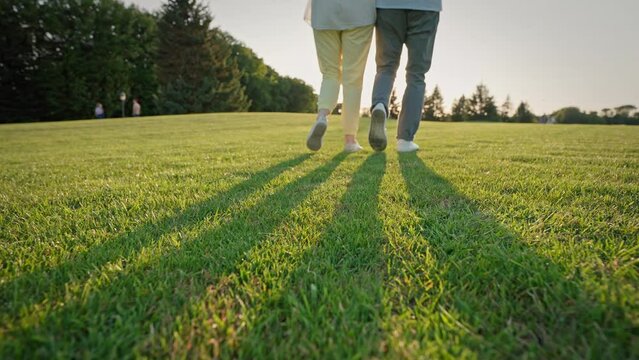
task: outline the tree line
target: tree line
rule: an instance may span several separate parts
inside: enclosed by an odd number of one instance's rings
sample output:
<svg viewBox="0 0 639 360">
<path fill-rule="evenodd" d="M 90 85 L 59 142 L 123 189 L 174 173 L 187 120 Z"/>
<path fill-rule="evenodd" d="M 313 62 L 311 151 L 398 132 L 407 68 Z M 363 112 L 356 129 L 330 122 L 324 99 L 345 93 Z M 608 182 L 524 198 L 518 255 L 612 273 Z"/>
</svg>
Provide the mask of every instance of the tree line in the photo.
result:
<svg viewBox="0 0 639 360">
<path fill-rule="evenodd" d="M 107 117 L 122 117 L 120 93 L 128 94 L 125 113 L 130 112 L 132 98 L 142 102 L 144 115 L 248 111 L 273 112 L 315 112 L 316 97 L 311 86 L 301 80 L 280 75 L 249 48 L 227 33 L 212 25 L 213 18 L 208 8 L 198 0 L 167 0 L 158 13 L 150 13 L 114 0 L 0 0 L 0 122 L 79 119 L 92 117 L 96 103 L 103 103 Z M 587 112 L 575 107 L 568 107 L 543 116 L 536 116 L 525 101 L 514 108 L 509 96 L 499 107 L 486 85 L 480 84 L 470 96 L 462 96 L 452 102 L 450 112 L 446 112 L 442 95 L 438 86 L 425 98 L 423 120 L 457 121 L 545 122 L 602 124 L 639 124 L 639 111 L 632 105 L 603 109 L 599 112 Z M 390 116 L 396 118 L 401 110 L 394 92 L 389 107 Z"/>
<path fill-rule="evenodd" d="M 127 94 L 127 114 L 133 98 L 140 99 L 145 115 L 248 111 L 315 112 L 316 96 L 311 86 L 301 80 L 280 75 L 249 48 L 227 33 L 212 25 L 213 18 L 208 8 L 197 0 L 168 0 L 157 13 L 150 13 L 116 0 L 5 0 L 0 2 L 0 122 L 79 119 L 92 117 L 97 102 L 103 104 L 108 117 L 121 117 L 120 93 Z"/>
<path fill-rule="evenodd" d="M 625 105 L 614 108 L 606 108 L 599 111 L 585 112 L 576 107 L 568 107 L 560 109 L 548 115 L 539 116 L 534 114 L 527 102 L 521 101 L 515 110 L 509 95 L 498 108 L 496 101 L 485 84 L 479 84 L 472 95 L 468 97 L 464 95 L 452 102 L 450 114 L 445 111 L 444 100 L 440 89 L 437 85 L 431 93 L 426 96 L 423 111 L 423 120 L 440 121 L 490 121 L 527 123 L 540 122 L 544 123 L 548 122 L 568 124 L 616 124 L 639 125 L 639 112 L 634 105 Z M 399 106 L 395 93 L 392 94 L 389 108 L 390 116 L 396 118 L 399 114 Z"/>
</svg>

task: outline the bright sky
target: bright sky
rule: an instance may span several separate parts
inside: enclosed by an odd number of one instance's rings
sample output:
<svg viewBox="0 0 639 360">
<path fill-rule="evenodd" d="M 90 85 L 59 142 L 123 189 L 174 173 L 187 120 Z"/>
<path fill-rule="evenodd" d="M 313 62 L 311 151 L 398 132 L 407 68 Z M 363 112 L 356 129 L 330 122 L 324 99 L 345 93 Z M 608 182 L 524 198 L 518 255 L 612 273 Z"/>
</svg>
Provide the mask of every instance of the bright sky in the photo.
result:
<svg viewBox="0 0 639 360">
<path fill-rule="evenodd" d="M 522 100 L 528 101 L 536 114 L 548 113 L 565 106 L 575 105 L 587 110 L 595 110 L 627 104 L 639 105 L 639 0 L 538 0 L 534 1 L 516 0 L 444 0 L 433 65 L 427 79 L 429 93 L 436 84 L 440 86 L 447 104 L 463 94 L 470 95 L 478 83 L 485 82 L 500 105 L 509 94 L 515 106 Z M 271 66 L 282 74 L 300 78 L 311 84 L 317 91 L 321 83 L 321 76 L 318 69 L 311 28 L 301 19 L 307 0 L 206 0 L 215 18 L 214 23 L 250 47 Z M 367 69 L 363 99 L 363 107 L 369 102 L 374 76 L 374 44 Z M 163 0 L 125 0 L 150 10 L 158 10 Z M 398 75 L 397 87 L 401 95 L 404 84 L 403 64 Z"/>
</svg>

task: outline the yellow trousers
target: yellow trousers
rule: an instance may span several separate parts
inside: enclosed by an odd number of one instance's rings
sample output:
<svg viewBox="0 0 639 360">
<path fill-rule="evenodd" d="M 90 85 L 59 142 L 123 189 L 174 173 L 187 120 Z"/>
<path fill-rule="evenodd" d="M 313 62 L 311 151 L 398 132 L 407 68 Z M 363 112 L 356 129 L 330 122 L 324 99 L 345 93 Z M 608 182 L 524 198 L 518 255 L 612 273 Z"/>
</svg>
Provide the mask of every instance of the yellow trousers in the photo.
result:
<svg viewBox="0 0 639 360">
<path fill-rule="evenodd" d="M 343 87 L 342 123 L 345 135 L 356 135 L 359 125 L 361 98 L 364 73 L 372 39 L 374 26 L 370 25 L 349 30 L 315 30 L 314 35 L 320 70 L 323 77 L 317 108 L 332 111 L 336 106 L 341 84 Z"/>
</svg>

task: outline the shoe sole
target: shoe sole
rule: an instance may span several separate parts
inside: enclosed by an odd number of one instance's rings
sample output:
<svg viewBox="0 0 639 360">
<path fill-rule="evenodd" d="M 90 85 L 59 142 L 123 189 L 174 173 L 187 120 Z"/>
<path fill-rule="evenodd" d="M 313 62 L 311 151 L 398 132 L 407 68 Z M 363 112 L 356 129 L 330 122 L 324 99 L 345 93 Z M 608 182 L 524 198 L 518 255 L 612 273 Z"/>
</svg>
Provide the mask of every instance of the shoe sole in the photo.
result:
<svg viewBox="0 0 639 360">
<path fill-rule="evenodd" d="M 400 153 L 409 153 L 416 152 L 420 149 L 418 148 L 414 149 L 406 150 L 399 150 L 398 148 L 397 152 Z"/>
<path fill-rule="evenodd" d="M 380 110 L 373 110 L 371 117 L 371 124 L 369 134 L 369 143 L 372 148 L 377 151 L 382 151 L 386 149 L 387 145 L 387 141 L 385 129 L 385 116 L 384 111 Z"/>
<path fill-rule="evenodd" d="M 307 146 L 310 150 L 315 151 L 321 150 L 322 142 L 322 138 L 326 132 L 327 126 L 324 122 L 319 122 L 314 125 L 313 129 L 307 140 Z"/>
</svg>

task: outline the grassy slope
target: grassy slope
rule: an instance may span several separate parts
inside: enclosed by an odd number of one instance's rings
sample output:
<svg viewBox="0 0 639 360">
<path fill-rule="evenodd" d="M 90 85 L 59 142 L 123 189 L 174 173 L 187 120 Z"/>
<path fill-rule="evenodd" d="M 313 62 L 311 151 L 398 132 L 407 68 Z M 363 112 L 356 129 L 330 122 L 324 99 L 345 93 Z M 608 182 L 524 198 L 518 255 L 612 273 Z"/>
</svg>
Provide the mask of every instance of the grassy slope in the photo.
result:
<svg viewBox="0 0 639 360">
<path fill-rule="evenodd" d="M 424 124 L 417 141 L 426 149 L 415 155 L 397 156 L 392 147 L 385 153 L 340 154 L 340 125 L 331 125 L 323 151 L 310 156 L 302 144 L 312 117 L 303 115 L 220 115 L 213 115 L 0 126 L 0 358 L 23 357 L 222 356 L 290 358 L 401 357 L 587 357 L 610 358 L 639 357 L 639 127 L 553 126 L 494 124 Z M 360 140 L 366 141 L 364 120 Z"/>
</svg>

